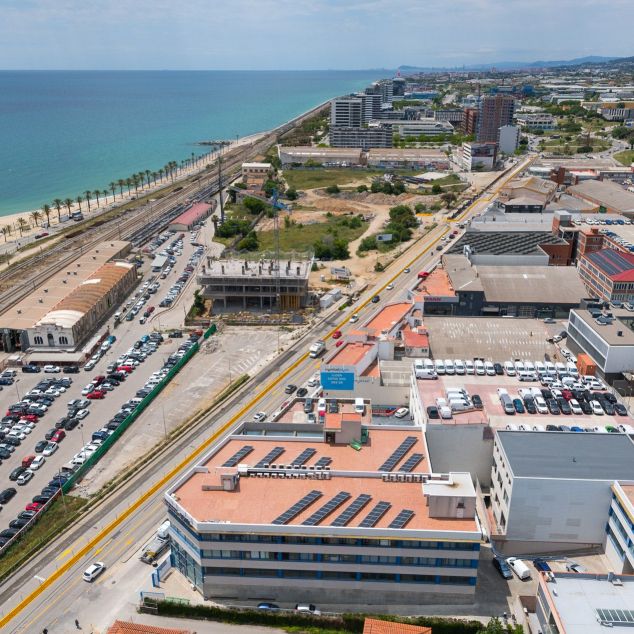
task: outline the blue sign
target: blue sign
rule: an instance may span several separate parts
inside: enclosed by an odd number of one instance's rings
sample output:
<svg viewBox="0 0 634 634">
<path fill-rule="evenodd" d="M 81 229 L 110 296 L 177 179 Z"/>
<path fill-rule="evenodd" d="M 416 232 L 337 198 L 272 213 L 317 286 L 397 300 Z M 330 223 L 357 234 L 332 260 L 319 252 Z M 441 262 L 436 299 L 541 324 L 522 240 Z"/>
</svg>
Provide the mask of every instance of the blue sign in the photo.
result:
<svg viewBox="0 0 634 634">
<path fill-rule="evenodd" d="M 323 371 L 321 374 L 321 384 L 324 390 L 354 390 L 354 381 L 355 377 L 354 372 L 348 371 Z"/>
</svg>

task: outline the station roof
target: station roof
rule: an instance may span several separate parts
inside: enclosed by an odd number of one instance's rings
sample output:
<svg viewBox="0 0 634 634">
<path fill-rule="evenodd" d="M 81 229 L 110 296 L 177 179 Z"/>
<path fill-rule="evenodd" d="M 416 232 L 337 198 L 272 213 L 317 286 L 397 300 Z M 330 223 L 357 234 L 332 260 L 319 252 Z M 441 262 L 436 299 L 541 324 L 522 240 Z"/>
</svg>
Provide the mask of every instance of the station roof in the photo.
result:
<svg viewBox="0 0 634 634">
<path fill-rule="evenodd" d="M 122 257 L 129 251 L 130 243 L 125 241 L 114 240 L 100 243 L 68 264 L 60 271 L 43 282 L 31 293 L 0 316 L 0 328 L 23 330 L 31 328 L 86 281 L 94 277 L 96 272 L 109 261 Z"/>
<path fill-rule="evenodd" d="M 211 213 L 211 205 L 201 202 L 193 204 L 191 208 L 187 210 L 171 221 L 170 225 L 182 224 L 188 226 L 196 224 L 206 218 Z"/>
<path fill-rule="evenodd" d="M 627 434 L 592 433 L 566 433 L 498 431 L 497 436 L 507 457 L 509 466 L 515 477 L 590 480 L 634 480 L 634 444 Z"/>
<path fill-rule="evenodd" d="M 286 437 L 234 436 L 198 466 L 169 494 L 191 517 L 200 522 L 219 522 L 226 524 L 270 525 L 312 491 L 316 491 L 314 502 L 302 508 L 283 525 L 298 528 L 316 511 L 340 493 L 348 494 L 343 503 L 314 526 L 329 528 L 333 520 L 361 495 L 371 496 L 368 503 L 345 524 L 346 528 L 360 528 L 361 523 L 379 501 L 389 504 L 386 512 L 378 518 L 373 528 L 386 530 L 402 510 L 410 509 L 415 513 L 404 528 L 412 530 L 454 531 L 471 533 L 470 538 L 478 531 L 475 519 L 431 518 L 425 495 L 425 484 L 413 482 L 386 482 L 379 474 L 385 471 L 384 464 L 402 445 L 409 438 L 414 440 L 399 457 L 393 470 L 395 474 L 415 453 L 420 455 L 411 474 L 430 474 L 425 440 L 419 428 L 402 429 L 370 427 L 368 442 L 357 451 L 351 445 L 326 443 L 321 436 L 313 438 Z M 239 459 L 239 464 L 256 468 L 260 460 L 285 466 L 293 463 L 301 455 L 308 456 L 303 463 L 308 469 L 320 460 L 329 462 L 329 479 L 290 477 L 269 478 L 241 475 L 236 489 L 226 490 L 218 486 L 219 474 L 229 468 L 223 466 L 243 449 L 248 452 Z M 455 482 L 447 480 L 447 495 L 454 495 Z M 283 468 L 266 470 L 270 473 L 285 474 Z M 457 477 L 459 490 L 463 480 Z M 240 472 L 236 464 L 234 473 Z"/>
</svg>

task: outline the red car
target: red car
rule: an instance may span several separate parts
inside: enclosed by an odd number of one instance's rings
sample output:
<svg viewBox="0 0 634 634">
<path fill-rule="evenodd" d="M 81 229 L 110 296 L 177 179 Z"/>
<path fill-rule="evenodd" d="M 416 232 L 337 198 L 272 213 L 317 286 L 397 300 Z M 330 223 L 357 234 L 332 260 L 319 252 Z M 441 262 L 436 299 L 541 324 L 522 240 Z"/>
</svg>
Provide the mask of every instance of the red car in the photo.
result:
<svg viewBox="0 0 634 634">
<path fill-rule="evenodd" d="M 28 511 L 33 511 L 38 512 L 42 507 L 43 509 L 43 504 L 36 502 L 31 502 L 25 506 L 25 510 Z"/>
<path fill-rule="evenodd" d="M 105 392 L 100 390 L 93 390 L 93 391 L 87 394 L 86 397 L 87 399 L 94 400 L 101 399 L 105 398 Z"/>
<path fill-rule="evenodd" d="M 335 347 L 339 347 L 343 345 L 344 341 L 342 340 L 340 340 L 336 342 Z"/>
<path fill-rule="evenodd" d="M 146 311 L 148 314 L 152 314 L 155 310 L 155 307 L 153 306 L 149 306 Z"/>
<path fill-rule="evenodd" d="M 32 414 L 26 414 L 22 416 L 22 418 L 28 421 L 33 423 L 37 423 L 39 419 L 38 418 L 36 415 Z"/>
<path fill-rule="evenodd" d="M 51 441 L 54 442 L 58 443 L 62 441 L 66 436 L 66 432 L 62 429 L 60 429 L 55 432 L 51 438 Z"/>
<path fill-rule="evenodd" d="M 133 366 L 127 365 L 122 365 L 117 368 L 117 372 L 121 372 L 130 373 L 133 371 Z"/>
<path fill-rule="evenodd" d="M 106 377 L 103 375 L 99 375 L 95 377 L 94 377 L 92 381 L 95 385 L 99 385 L 105 381 Z"/>
<path fill-rule="evenodd" d="M 574 398 L 574 397 L 573 393 L 569 390 L 568 389 L 564 389 L 563 391 L 562 389 L 562 397 L 568 401 L 569 401 Z"/>
<path fill-rule="evenodd" d="M 418 273 L 418 278 L 423 280 L 427 278 L 429 276 L 429 272 L 425 271 Z"/>
<path fill-rule="evenodd" d="M 337 339 L 341 338 L 342 334 L 343 333 L 339 330 L 337 330 L 332 334 L 333 339 Z"/>
</svg>

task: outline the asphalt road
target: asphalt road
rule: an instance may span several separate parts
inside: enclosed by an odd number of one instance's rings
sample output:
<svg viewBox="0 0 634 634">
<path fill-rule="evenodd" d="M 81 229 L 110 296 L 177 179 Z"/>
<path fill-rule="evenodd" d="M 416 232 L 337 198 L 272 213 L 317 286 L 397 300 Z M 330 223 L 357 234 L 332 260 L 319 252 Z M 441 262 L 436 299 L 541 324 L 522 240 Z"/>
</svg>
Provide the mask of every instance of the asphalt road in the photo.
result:
<svg viewBox="0 0 634 634">
<path fill-rule="evenodd" d="M 283 390 L 287 382 L 302 386 L 318 368 L 320 361 L 308 358 L 305 352 L 312 341 L 332 333 L 336 326 L 347 330 L 349 316 L 356 312 L 364 318 L 391 300 L 399 297 L 421 269 L 440 257 L 434 246 L 452 225 L 442 224 L 402 256 L 386 272 L 374 288 L 367 291 L 358 303 L 318 325 L 307 340 L 288 350 L 263 371 L 219 411 L 210 415 L 203 425 L 197 426 L 125 485 L 88 516 L 81 526 L 75 527 L 43 553 L 37 556 L 16 575 L 0 587 L 3 616 L 18 606 L 1 624 L 6 632 L 37 632 L 46 627 L 52 633 L 72 630 L 75 618 L 100 630 L 113 621 L 124 606 L 137 599 L 139 587 L 148 587 L 149 567 L 138 561 L 138 552 L 166 516 L 162 500 L 166 477 L 183 473 L 195 460 L 189 458 L 200 446 L 226 427 L 219 437 L 230 432 L 234 425 L 253 416 L 256 411 L 273 411 L 285 398 Z M 108 570 L 90 587 L 81 580 L 81 574 L 93 561 L 104 561 Z M 482 211 L 491 198 L 486 196 L 471 207 L 463 217 Z M 382 304 L 368 303 L 376 292 L 381 294 Z M 385 287 L 392 280 L 396 286 L 387 292 Z M 401 272 L 407 265 L 412 269 L 408 275 Z"/>
</svg>

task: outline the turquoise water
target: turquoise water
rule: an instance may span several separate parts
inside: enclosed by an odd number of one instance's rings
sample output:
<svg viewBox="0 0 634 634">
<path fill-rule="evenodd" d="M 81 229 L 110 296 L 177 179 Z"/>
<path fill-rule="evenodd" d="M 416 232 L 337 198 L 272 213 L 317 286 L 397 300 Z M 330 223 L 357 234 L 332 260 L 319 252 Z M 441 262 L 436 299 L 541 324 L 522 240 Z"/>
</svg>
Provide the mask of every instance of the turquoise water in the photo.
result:
<svg viewBox="0 0 634 634">
<path fill-rule="evenodd" d="M 0 216 L 40 207 L 56 198 L 75 197 L 88 189 L 107 189 L 109 183 L 147 169 L 156 171 L 170 161 L 179 161 L 209 151 L 195 142 L 213 139 L 233 139 L 272 128 L 332 97 L 362 88 L 377 78 L 368 71 L 261 71 L 162 71 L 47 72 L 0 71 Z"/>
</svg>

